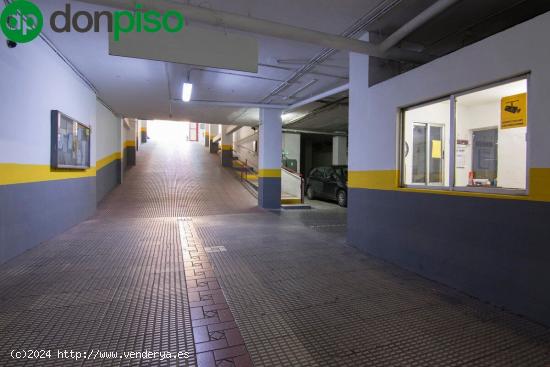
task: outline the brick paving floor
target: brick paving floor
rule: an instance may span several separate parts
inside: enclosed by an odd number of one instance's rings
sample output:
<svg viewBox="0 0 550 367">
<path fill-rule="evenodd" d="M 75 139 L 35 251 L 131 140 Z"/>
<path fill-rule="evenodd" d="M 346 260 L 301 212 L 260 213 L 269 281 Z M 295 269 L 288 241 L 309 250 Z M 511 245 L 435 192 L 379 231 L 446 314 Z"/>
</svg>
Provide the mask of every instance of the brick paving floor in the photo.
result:
<svg viewBox="0 0 550 367">
<path fill-rule="evenodd" d="M 323 205 L 308 211 L 265 212 L 255 208 L 255 200 L 229 171 L 220 167 L 219 156 L 209 154 L 198 142 L 170 148 L 150 141 L 138 154 L 138 165 L 127 173 L 125 183 L 108 196 L 93 218 L 0 267 L 0 365 L 151 366 L 419 366 L 550 366 L 550 329 L 485 304 L 463 294 L 373 258 L 345 245 L 346 209 Z M 120 351 L 189 351 L 192 357 L 185 361 L 134 358 L 83 360 L 12 360 L 9 351 L 22 348 Z"/>
</svg>

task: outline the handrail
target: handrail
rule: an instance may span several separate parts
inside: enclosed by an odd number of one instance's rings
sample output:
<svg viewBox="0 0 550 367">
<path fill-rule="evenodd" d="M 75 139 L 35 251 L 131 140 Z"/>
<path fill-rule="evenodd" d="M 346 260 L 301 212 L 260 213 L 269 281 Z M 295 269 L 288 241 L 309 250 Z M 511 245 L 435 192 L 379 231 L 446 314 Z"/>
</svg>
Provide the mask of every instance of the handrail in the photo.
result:
<svg viewBox="0 0 550 367">
<path fill-rule="evenodd" d="M 286 171 L 295 176 L 302 177 L 303 177 L 302 174 L 287 167 L 282 166 L 281 168 Z"/>
</svg>

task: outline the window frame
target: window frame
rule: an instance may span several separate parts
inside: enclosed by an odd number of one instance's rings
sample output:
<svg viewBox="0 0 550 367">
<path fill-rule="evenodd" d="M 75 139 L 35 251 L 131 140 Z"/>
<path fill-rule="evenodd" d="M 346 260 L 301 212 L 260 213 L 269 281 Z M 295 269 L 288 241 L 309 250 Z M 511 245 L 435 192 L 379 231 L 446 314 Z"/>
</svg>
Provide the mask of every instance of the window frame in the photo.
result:
<svg viewBox="0 0 550 367">
<path fill-rule="evenodd" d="M 513 77 L 461 91 L 444 97 L 435 99 L 421 103 L 398 108 L 398 147 L 399 187 L 407 189 L 411 189 L 445 191 L 450 191 L 467 193 L 492 194 L 496 194 L 514 196 L 527 196 L 529 193 L 529 173 L 530 169 L 529 160 L 529 155 L 530 137 L 529 132 L 530 128 L 529 119 L 526 128 L 526 168 L 525 172 L 526 180 L 526 189 L 520 189 L 494 188 L 488 187 L 456 187 L 456 150 L 457 98 L 466 95 L 515 82 L 516 81 L 525 80 L 527 85 L 527 116 L 529 116 L 530 106 L 529 100 L 530 80 L 530 71 Z M 448 159 L 449 165 L 449 185 L 437 185 L 429 184 L 428 178 L 426 184 L 415 183 L 411 184 L 405 184 L 405 158 L 404 154 L 405 136 L 405 115 L 407 111 L 439 103 L 445 101 L 450 101 L 450 116 L 449 133 L 443 138 L 450 139 L 449 150 L 445 152 L 445 159 Z M 445 182 L 445 172 L 443 175 L 443 182 Z M 409 145 L 409 152 L 412 150 Z M 430 172 L 426 172 L 427 177 Z"/>
</svg>

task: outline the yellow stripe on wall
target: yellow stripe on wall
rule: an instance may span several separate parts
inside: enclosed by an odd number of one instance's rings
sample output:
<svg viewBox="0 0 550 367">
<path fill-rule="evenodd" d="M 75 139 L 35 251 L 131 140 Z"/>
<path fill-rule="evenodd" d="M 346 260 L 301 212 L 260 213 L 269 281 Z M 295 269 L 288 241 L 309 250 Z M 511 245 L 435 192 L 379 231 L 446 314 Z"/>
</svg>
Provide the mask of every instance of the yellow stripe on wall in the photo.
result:
<svg viewBox="0 0 550 367">
<path fill-rule="evenodd" d="M 233 146 L 231 145 L 222 145 L 222 150 L 225 151 L 231 151 L 233 148 Z"/>
<path fill-rule="evenodd" d="M 550 202 L 550 168 L 531 168 L 530 171 L 530 178 L 529 197 L 533 200 Z"/>
<path fill-rule="evenodd" d="M 530 184 L 528 195 L 515 195 L 497 194 L 478 192 L 469 192 L 463 191 L 400 187 L 399 180 L 400 176 L 400 172 L 396 170 L 351 171 L 348 174 L 349 179 L 348 186 L 353 189 L 366 189 L 392 191 L 411 192 L 429 194 L 470 197 L 477 197 L 508 200 L 539 201 L 550 202 L 550 168 L 534 168 L 530 170 L 529 180 Z"/>
<path fill-rule="evenodd" d="M 393 170 L 377 170 L 375 171 L 350 171 L 348 174 L 348 186 L 351 188 L 364 188 L 382 190 L 395 190 L 399 185 L 399 171 Z"/>
<path fill-rule="evenodd" d="M 50 165 L 17 164 L 14 163 L 0 163 L 0 186 L 4 185 L 8 185 L 28 183 L 50 181 L 82 178 L 91 177 L 95 177 L 96 173 L 96 167 L 91 167 L 90 169 L 82 170 L 56 169 L 51 168 Z"/>
<path fill-rule="evenodd" d="M 101 159 L 96 162 L 96 171 L 98 171 L 111 163 L 116 160 L 120 160 L 122 156 L 121 152 L 116 152 L 112 154 Z"/>
<path fill-rule="evenodd" d="M 132 147 L 136 147 L 136 142 L 133 140 L 128 140 L 124 142 L 124 148 Z"/>
<path fill-rule="evenodd" d="M 260 169 L 258 173 L 258 177 L 263 178 L 280 178 L 281 176 L 281 169 Z"/>
</svg>

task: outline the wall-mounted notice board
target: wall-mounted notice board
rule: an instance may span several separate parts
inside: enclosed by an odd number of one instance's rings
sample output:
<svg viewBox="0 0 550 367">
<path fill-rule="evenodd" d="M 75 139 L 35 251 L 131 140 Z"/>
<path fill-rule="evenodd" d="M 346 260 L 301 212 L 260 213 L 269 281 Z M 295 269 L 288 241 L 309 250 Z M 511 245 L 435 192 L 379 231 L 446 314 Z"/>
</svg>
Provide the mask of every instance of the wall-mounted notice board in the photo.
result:
<svg viewBox="0 0 550 367">
<path fill-rule="evenodd" d="M 67 169 L 85 169 L 90 168 L 91 131 L 90 127 L 56 110 L 52 110 L 51 115 L 51 130 L 52 134 L 51 141 L 51 166 L 54 168 Z"/>
</svg>

